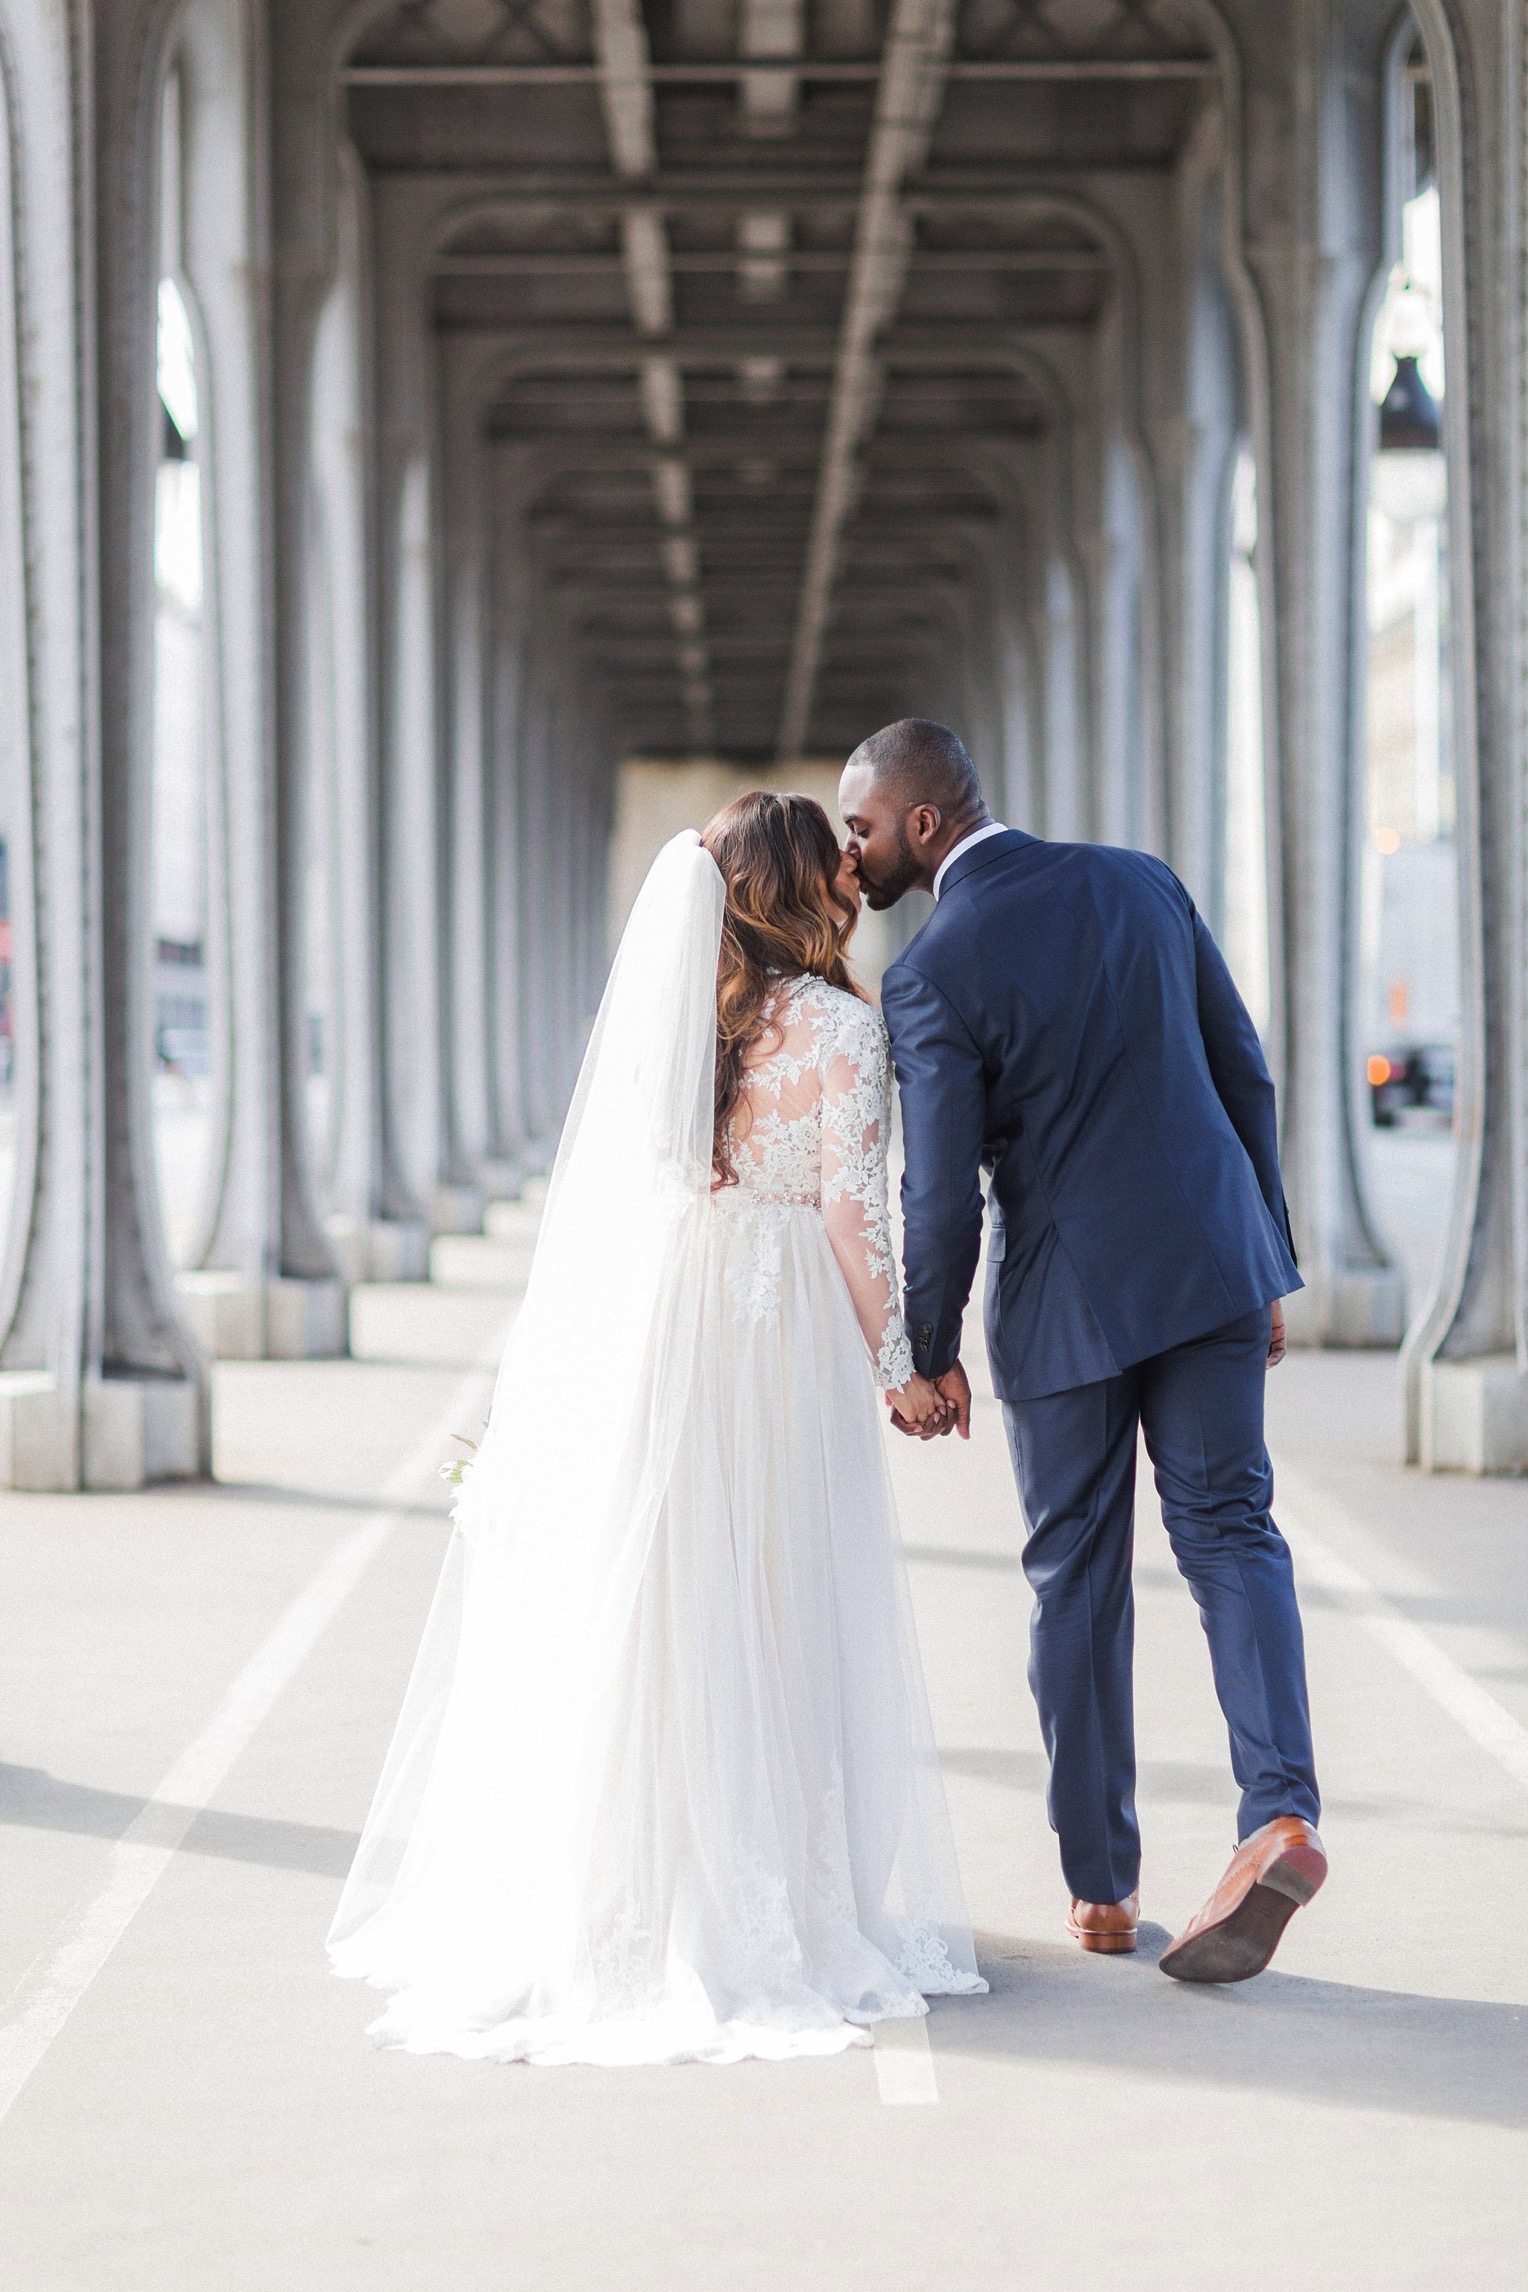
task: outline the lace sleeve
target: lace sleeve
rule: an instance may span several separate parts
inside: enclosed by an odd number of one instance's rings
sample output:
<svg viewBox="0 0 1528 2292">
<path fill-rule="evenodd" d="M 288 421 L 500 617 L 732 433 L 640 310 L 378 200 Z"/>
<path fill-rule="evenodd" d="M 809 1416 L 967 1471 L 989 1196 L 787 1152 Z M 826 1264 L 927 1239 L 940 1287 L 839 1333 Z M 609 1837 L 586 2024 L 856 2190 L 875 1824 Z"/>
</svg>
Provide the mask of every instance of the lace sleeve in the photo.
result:
<svg viewBox="0 0 1528 2292">
<path fill-rule="evenodd" d="M 889 1217 L 887 1163 L 890 1128 L 890 1072 L 884 1027 L 875 1012 L 861 1005 L 848 1015 L 829 1048 L 822 1071 L 822 1205 L 831 1245 L 842 1269 L 883 1389 L 900 1389 L 915 1371 L 902 1315 Z"/>
</svg>

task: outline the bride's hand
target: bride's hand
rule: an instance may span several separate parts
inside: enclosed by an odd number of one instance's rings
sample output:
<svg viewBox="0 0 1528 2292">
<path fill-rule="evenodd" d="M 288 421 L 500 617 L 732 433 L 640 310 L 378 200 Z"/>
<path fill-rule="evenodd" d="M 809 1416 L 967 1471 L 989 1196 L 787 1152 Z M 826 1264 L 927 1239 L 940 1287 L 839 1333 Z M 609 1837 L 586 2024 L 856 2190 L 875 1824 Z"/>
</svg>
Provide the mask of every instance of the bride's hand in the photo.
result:
<svg viewBox="0 0 1528 2292">
<path fill-rule="evenodd" d="M 943 1431 L 950 1408 L 933 1383 L 916 1373 L 902 1388 L 888 1389 L 885 1396 L 899 1430 L 926 1439 Z"/>
</svg>

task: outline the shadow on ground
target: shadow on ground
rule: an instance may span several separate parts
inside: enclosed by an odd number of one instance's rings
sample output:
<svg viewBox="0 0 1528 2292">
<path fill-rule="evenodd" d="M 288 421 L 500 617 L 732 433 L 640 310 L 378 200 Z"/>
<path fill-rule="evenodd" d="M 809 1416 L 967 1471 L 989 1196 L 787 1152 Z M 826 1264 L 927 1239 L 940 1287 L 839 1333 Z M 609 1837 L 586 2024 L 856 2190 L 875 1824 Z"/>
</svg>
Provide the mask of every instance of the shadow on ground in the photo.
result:
<svg viewBox="0 0 1528 2292">
<path fill-rule="evenodd" d="M 186 1808 L 63 1780 L 42 1769 L 0 1765 L 0 1824 L 115 1840 L 146 1815 L 135 1835 L 140 1844 L 177 1844 L 180 1851 L 339 1878 L 347 1875 L 359 1842 L 356 1834 L 341 1830 L 212 1809 L 199 1810 L 182 1838 Z"/>
<path fill-rule="evenodd" d="M 1067 1947 L 1000 1935 L 977 1935 L 978 1960 L 992 1992 L 987 1998 L 936 2000 L 929 2026 L 936 2053 L 1090 2067 L 1113 2073 L 1251 2088 L 1292 2099 L 1521 2128 L 1528 2127 L 1528 2007 L 1373 1990 L 1270 1971 L 1251 1983 L 1227 1987 L 1189 1986 L 1161 1977 L 1155 1963 L 1170 1937 L 1161 1927 L 1141 1925 L 1142 1950 L 1134 1957 L 1086 1959 Z"/>
</svg>

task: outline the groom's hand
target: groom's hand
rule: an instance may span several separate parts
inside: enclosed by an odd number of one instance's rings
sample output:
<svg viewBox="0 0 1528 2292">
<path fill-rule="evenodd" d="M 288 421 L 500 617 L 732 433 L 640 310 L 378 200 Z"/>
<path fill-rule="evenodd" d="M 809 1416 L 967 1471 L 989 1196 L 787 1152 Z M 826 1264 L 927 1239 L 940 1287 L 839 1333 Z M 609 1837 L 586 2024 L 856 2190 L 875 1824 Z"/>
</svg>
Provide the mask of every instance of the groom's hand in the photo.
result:
<svg viewBox="0 0 1528 2292">
<path fill-rule="evenodd" d="M 1276 1367 L 1284 1358 L 1286 1350 L 1286 1338 L 1284 1318 L 1281 1303 L 1277 1300 L 1272 1303 L 1271 1312 L 1270 1338 L 1266 1364 L 1268 1368 Z"/>
<path fill-rule="evenodd" d="M 936 1389 L 948 1406 L 947 1418 L 940 1430 L 945 1433 L 954 1428 L 964 1441 L 970 1438 L 971 1390 L 968 1378 L 958 1359 L 947 1372 L 933 1380 Z"/>
</svg>

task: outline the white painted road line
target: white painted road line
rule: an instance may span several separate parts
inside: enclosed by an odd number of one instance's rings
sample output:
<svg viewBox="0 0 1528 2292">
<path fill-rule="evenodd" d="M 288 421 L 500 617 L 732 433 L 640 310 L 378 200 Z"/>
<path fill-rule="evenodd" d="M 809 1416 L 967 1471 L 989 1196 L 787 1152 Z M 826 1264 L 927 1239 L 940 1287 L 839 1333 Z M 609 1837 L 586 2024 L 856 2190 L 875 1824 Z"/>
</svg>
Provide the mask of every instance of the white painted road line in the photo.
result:
<svg viewBox="0 0 1528 2292">
<path fill-rule="evenodd" d="M 482 1401 L 482 1377 L 477 1374 L 456 1392 L 444 1416 L 433 1423 L 386 1482 L 375 1514 L 340 1542 L 230 1686 L 211 1720 L 162 1778 L 148 1803 L 111 1849 L 107 1881 L 36 1961 L 13 1992 L 0 2033 L 0 2120 L 7 2113 L 164 1871 L 197 1818 L 401 1519 L 399 1508 L 431 1470 L 454 1455 L 450 1436 Z"/>
<path fill-rule="evenodd" d="M 1474 1676 L 1307 1524 L 1310 1515 L 1338 1509 L 1289 1469 L 1276 1464 L 1275 1515 L 1295 1554 L 1298 1570 L 1383 1647 L 1481 1749 L 1493 1758 L 1517 1782 L 1528 1788 L 1528 1730 Z"/>
<path fill-rule="evenodd" d="M 907 2019 L 884 2020 L 874 2024 L 874 2058 L 880 2102 L 887 2105 L 935 2105 L 939 2100 L 926 2015 Z"/>
</svg>

